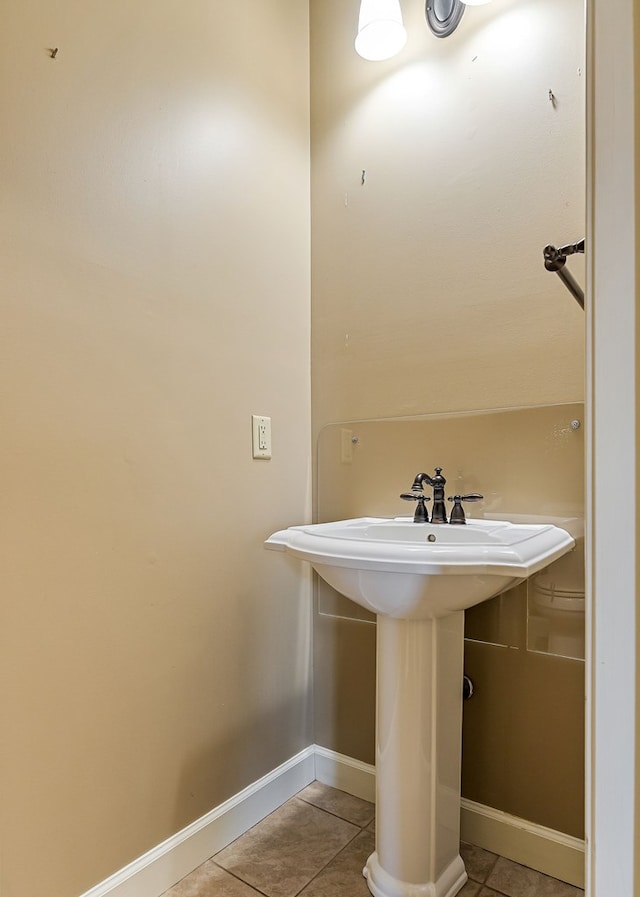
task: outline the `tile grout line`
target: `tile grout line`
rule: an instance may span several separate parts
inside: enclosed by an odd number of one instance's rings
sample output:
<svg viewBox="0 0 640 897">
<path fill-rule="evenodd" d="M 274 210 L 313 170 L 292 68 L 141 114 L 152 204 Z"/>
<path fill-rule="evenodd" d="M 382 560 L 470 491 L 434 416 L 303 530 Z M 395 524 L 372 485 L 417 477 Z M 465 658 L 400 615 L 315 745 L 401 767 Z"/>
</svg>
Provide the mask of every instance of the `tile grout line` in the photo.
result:
<svg viewBox="0 0 640 897">
<path fill-rule="evenodd" d="M 232 871 L 222 866 L 215 861 L 215 856 L 209 859 L 217 868 L 241 883 L 247 887 L 251 888 L 256 894 L 263 895 L 263 897 L 273 897 L 267 893 L 239 876 Z"/>
<path fill-rule="evenodd" d="M 297 800 L 334 818 L 353 826 L 356 830 L 351 838 L 303 885 L 301 889 L 290 896 L 297 897 L 331 865 L 336 859 L 361 833 L 368 829 L 343 817 L 302 797 L 299 792 L 290 798 L 282 806 L 293 803 Z M 215 858 L 221 851 L 208 858 L 215 866 L 264 897 L 274 897 L 270 893 L 259 888 L 236 873 L 218 863 Z M 373 819 L 369 820 L 368 825 L 375 819 L 375 814 Z M 246 833 L 235 840 L 240 840 Z"/>
<path fill-rule="evenodd" d="M 487 884 L 488 879 L 494 870 L 497 864 L 499 859 L 499 855 L 494 855 L 494 859 L 485 875 L 484 879 L 481 881 L 477 879 L 469 877 L 469 879 L 475 883 L 480 884 L 484 887 L 488 887 Z M 496 893 L 502 893 L 497 891 L 496 891 Z M 508 895 L 505 896 L 508 897 Z"/>
<path fill-rule="evenodd" d="M 360 826 L 358 831 L 354 835 L 323 868 L 317 873 L 313 877 L 295 897 L 303 893 L 304 889 L 307 887 L 339 857 L 362 833 L 374 834 L 366 827 Z M 341 817 L 336 817 L 344 820 L 343 821 L 349 822 L 349 820 L 345 820 Z"/>
<path fill-rule="evenodd" d="M 299 897 L 304 891 L 310 885 L 336 860 L 338 856 L 344 852 L 362 832 L 364 829 L 360 829 L 319 871 L 292 897 Z M 341 816 L 336 818 L 342 818 Z"/>
<path fill-rule="evenodd" d="M 299 897 L 309 885 L 319 877 L 353 842 L 359 835 L 368 830 L 368 826 L 375 820 L 375 811 L 372 818 L 363 826 L 353 822 L 338 813 L 327 809 L 302 797 L 300 792 L 290 799 L 293 800 L 297 799 L 317 809 L 319 809 L 331 816 L 354 826 L 358 829 L 350 840 L 340 848 L 336 854 L 298 891 L 294 897 Z"/>
<path fill-rule="evenodd" d="M 343 816 L 338 813 L 321 806 L 299 795 L 294 795 L 294 799 L 298 799 L 307 804 L 321 810 L 331 816 L 338 819 L 360 828 L 362 831 L 367 830 L 367 828 L 375 819 L 375 814 L 365 825 L 361 825 Z"/>
</svg>

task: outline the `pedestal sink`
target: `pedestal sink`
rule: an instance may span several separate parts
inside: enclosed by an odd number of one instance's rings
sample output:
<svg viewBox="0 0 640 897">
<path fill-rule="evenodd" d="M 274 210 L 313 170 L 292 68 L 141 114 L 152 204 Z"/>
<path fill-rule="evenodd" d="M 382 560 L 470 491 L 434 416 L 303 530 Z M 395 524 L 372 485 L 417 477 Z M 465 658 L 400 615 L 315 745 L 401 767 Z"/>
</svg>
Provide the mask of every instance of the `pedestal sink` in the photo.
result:
<svg viewBox="0 0 640 897">
<path fill-rule="evenodd" d="M 374 897 L 453 897 L 468 879 L 459 851 L 464 609 L 495 596 L 542 569 L 574 547 L 574 539 L 562 528 L 549 524 L 515 524 L 505 521 L 473 520 L 462 526 L 413 522 L 410 518 L 360 518 L 332 523 L 292 527 L 274 534 L 265 543 L 267 548 L 286 551 L 308 562 L 335 589 L 377 615 L 376 807 L 376 848 L 363 870 Z"/>
</svg>

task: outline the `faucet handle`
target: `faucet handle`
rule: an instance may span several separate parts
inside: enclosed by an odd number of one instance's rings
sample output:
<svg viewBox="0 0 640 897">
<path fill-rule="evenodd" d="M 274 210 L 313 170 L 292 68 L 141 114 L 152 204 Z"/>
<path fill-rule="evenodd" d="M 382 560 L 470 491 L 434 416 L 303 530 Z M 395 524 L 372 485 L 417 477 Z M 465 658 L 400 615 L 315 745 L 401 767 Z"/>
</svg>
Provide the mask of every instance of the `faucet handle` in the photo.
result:
<svg viewBox="0 0 640 897">
<path fill-rule="evenodd" d="M 420 492 L 416 491 L 401 493 L 400 498 L 407 501 L 416 501 L 417 503 L 414 515 L 414 522 L 429 522 L 428 514 L 425 503 L 431 499 Z"/>
<path fill-rule="evenodd" d="M 447 499 L 455 503 L 450 515 L 450 524 L 457 524 L 459 525 L 466 524 L 466 520 L 464 510 L 462 507 L 462 502 L 474 502 L 482 500 L 484 496 L 478 493 L 470 493 L 466 495 L 456 495 Z"/>
</svg>

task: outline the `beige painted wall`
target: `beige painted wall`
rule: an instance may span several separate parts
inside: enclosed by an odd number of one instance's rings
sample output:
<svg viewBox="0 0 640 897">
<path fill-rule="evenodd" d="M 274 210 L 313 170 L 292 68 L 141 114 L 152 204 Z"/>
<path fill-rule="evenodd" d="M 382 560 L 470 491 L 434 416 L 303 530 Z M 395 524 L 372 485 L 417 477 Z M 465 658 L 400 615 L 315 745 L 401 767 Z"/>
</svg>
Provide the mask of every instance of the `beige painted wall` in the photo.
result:
<svg viewBox="0 0 640 897">
<path fill-rule="evenodd" d="M 424 21 L 423 4 L 402 4 L 409 40 L 404 53 L 385 63 L 366 63 L 353 52 L 358 0 L 311 0 L 312 70 L 312 389 L 315 440 L 329 422 L 582 401 L 584 397 L 584 314 L 557 278 L 543 269 L 542 250 L 547 243 L 562 244 L 584 236 L 584 6 L 581 0 L 507 0 L 467 10 L 457 33 L 443 41 L 432 36 Z M 332 698 L 318 674 L 318 721 L 346 753 L 355 748 L 366 761 L 372 757 L 362 746 L 362 731 L 372 731 L 371 640 L 358 621 L 316 617 L 317 671 L 332 665 L 339 681 Z M 537 818 L 580 835 L 583 808 L 578 804 L 564 818 L 551 807 L 537 807 Z M 378 471 L 370 475 L 370 493 L 380 499 L 380 483 L 388 483 L 393 457 L 381 454 Z M 585 284 L 583 258 L 572 258 L 568 266 L 578 281 Z M 581 705 L 580 678 L 572 674 L 571 689 Z M 432 462 L 428 444 L 423 445 L 424 465 Z M 576 708 L 574 731 L 580 731 L 580 706 Z M 470 444 L 467 468 L 473 466 L 473 448 Z M 486 674 L 500 676 L 496 666 Z M 573 747 L 581 757 L 579 738 Z"/>
<path fill-rule="evenodd" d="M 416 472 L 442 463 L 447 480 L 446 495 L 480 492 L 484 500 L 465 509 L 472 518 L 513 519 L 513 515 L 552 520 L 565 527 L 576 537 L 576 551 L 528 582 L 465 612 L 465 672 L 474 680 L 474 697 L 464 705 L 462 791 L 464 797 L 580 838 L 584 837 L 584 601 L 571 620 L 549 613 L 538 584 L 570 590 L 584 599 L 584 427 L 571 428 L 571 421 L 584 422 L 584 405 L 576 403 L 513 410 L 348 423 L 348 431 L 358 439 L 349 462 L 342 457 L 342 423 L 325 427 L 318 438 L 318 518 L 323 521 L 364 516 L 403 516 L 414 512 L 398 495 L 409 488 Z M 369 763 L 375 763 L 375 617 L 318 580 L 315 627 L 315 733 L 318 744 Z"/>
<path fill-rule="evenodd" d="M 236 0 L 232 3 L 154 1 L 91 3 L 8 0 L 0 33 L 1 185 L 0 476 L 1 869 L 1 897 L 75 897 L 311 743 L 309 587 L 292 568 L 275 562 L 261 547 L 266 534 L 310 513 L 308 9 L 298 0 Z M 250 414 L 272 415 L 274 457 L 269 463 L 251 460 Z"/>
<path fill-rule="evenodd" d="M 424 3 L 402 4 L 409 41 L 401 55 L 385 63 L 366 63 L 353 52 L 358 0 L 312 0 L 313 406 L 316 433 L 328 421 L 582 400 L 584 316 L 556 276 L 543 270 L 542 247 L 580 238 L 584 233 L 584 10 L 582 0 L 505 0 L 467 11 L 457 32 L 447 40 L 436 40 L 424 23 Z M 571 271 L 584 284 L 582 259 L 571 260 Z"/>
</svg>

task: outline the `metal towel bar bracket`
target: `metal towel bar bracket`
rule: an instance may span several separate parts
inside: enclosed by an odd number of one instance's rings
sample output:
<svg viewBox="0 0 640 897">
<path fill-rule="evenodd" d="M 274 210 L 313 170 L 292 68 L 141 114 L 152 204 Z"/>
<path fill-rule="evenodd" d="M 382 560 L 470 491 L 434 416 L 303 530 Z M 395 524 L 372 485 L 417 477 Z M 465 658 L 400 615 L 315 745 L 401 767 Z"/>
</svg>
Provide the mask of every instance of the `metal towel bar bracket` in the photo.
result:
<svg viewBox="0 0 640 897">
<path fill-rule="evenodd" d="M 568 255 L 585 252 L 585 241 L 584 238 L 582 240 L 557 248 L 551 245 L 546 246 L 543 252 L 545 266 L 546 270 L 557 273 L 560 278 L 582 308 L 584 309 L 584 292 L 580 286 L 570 273 L 565 267 Z"/>
</svg>

